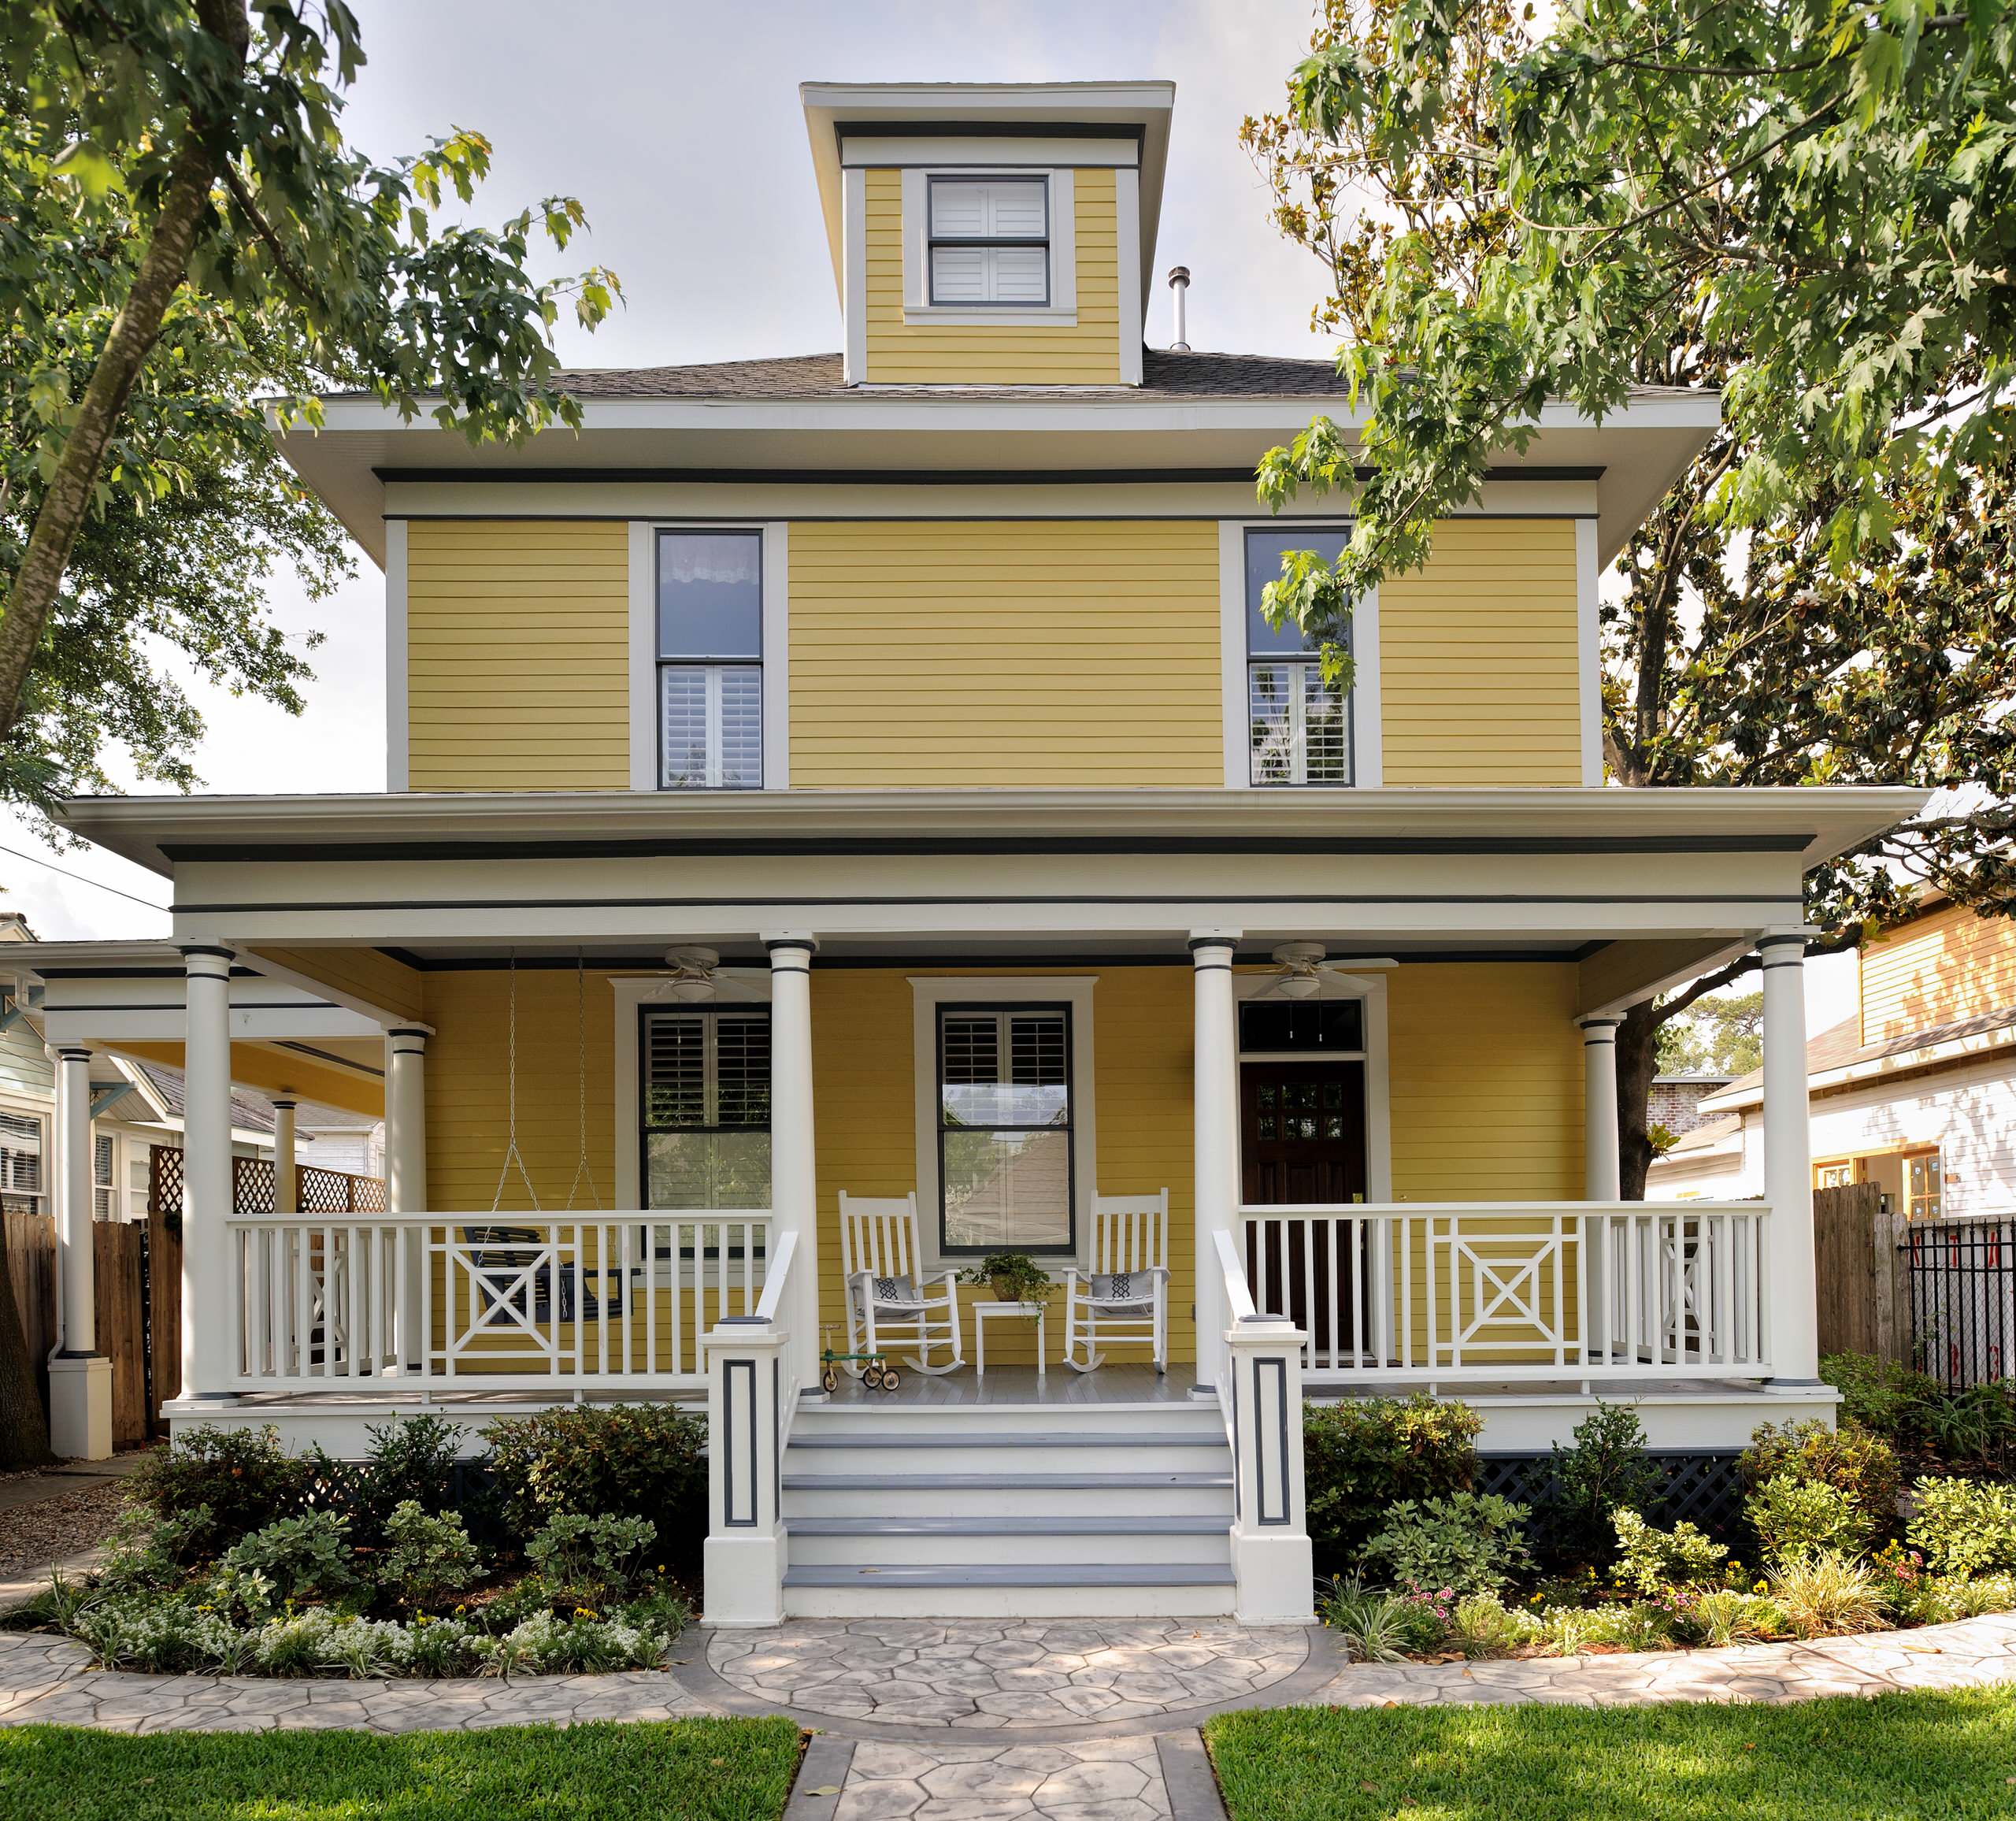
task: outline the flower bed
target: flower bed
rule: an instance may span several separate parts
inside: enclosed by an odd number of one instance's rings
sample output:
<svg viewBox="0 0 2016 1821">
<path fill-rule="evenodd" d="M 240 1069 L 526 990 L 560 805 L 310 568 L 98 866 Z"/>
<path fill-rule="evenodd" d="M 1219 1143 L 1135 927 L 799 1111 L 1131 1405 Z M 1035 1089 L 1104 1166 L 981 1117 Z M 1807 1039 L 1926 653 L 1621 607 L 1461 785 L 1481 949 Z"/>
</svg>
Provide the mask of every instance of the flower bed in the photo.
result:
<svg viewBox="0 0 2016 1821">
<path fill-rule="evenodd" d="M 1555 1458 L 1555 1496 L 1546 1511 L 1473 1490 L 1475 1414 L 1418 1398 L 1312 1414 L 1310 1513 L 1318 1546 L 1357 1565 L 1319 1586 L 1318 1611 L 1363 1659 L 1436 1660 L 1652 1650 L 1853 1634 L 2016 1610 L 2016 1486 L 1999 1478 L 1921 1471 L 1907 1489 L 1898 1450 L 1888 1437 L 1853 1420 L 1834 1431 L 1814 1422 L 1759 1428 L 1739 1464 L 1749 1490 L 1740 1522 L 1718 1537 L 1684 1521 L 1662 1529 L 1644 1515 L 1658 1484 L 1634 1411 L 1602 1404 Z"/>
<path fill-rule="evenodd" d="M 550 1412 L 490 1426 L 488 1472 L 472 1476 L 458 1460 L 467 1432 L 431 1415 L 372 1430 L 370 1456 L 361 1463 L 288 1457 L 272 1431 L 196 1430 L 131 1478 L 132 1500 L 98 1572 L 81 1582 L 61 1581 L 6 1616 L 12 1627 L 50 1629 L 86 1644 L 102 1667 L 155 1671 L 371 1678 L 596 1672 L 658 1667 L 691 1615 L 680 1585 L 704 1524 L 703 1429 L 693 1418 L 661 1407 L 613 1407 Z"/>
</svg>

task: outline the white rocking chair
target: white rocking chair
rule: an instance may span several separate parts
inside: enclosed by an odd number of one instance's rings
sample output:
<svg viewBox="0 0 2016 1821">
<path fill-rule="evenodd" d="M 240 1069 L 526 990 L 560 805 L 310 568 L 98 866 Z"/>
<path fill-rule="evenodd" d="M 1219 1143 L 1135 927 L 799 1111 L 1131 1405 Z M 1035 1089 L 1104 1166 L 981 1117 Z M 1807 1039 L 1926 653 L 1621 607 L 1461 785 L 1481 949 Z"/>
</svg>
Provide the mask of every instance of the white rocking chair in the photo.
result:
<svg viewBox="0 0 2016 1821">
<path fill-rule="evenodd" d="M 928 1375 L 943 1375 L 963 1365 L 964 1359 L 955 1274 L 948 1270 L 928 1278 L 920 1274 L 917 1201 L 914 1192 L 902 1198 L 860 1198 L 841 1191 L 838 1196 L 850 1353 L 876 1353 L 891 1344 L 916 1348 L 914 1369 Z M 864 1361 L 845 1361 L 849 1374 L 859 1378 L 865 1368 Z M 951 1357 L 943 1363 L 931 1363 L 933 1352 L 948 1348 Z"/>
<path fill-rule="evenodd" d="M 1168 1190 L 1154 1195 L 1128 1196 L 1095 1195 L 1092 1199 L 1092 1267 L 1088 1274 L 1072 1267 L 1065 1273 L 1066 1336 L 1065 1363 L 1083 1373 L 1103 1364 L 1102 1344 L 1148 1344 L 1157 1373 L 1166 1369 Z"/>
</svg>

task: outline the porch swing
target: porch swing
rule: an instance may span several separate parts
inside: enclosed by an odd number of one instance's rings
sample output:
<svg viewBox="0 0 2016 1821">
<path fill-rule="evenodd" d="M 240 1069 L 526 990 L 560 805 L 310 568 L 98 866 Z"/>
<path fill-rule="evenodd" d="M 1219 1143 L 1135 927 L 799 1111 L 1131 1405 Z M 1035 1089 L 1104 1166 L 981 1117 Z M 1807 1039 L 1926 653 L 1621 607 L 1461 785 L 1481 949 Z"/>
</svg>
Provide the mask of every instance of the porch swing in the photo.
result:
<svg viewBox="0 0 2016 1821">
<path fill-rule="evenodd" d="M 593 1321 L 622 1314 L 624 1286 L 620 1271 L 614 1275 L 600 1260 L 591 1271 L 576 1257 L 570 1267 L 560 1263 L 558 1234 L 526 1227 L 491 1224 L 464 1229 L 483 1298 L 480 1325 L 532 1329 L 552 1322 Z M 517 1114 L 517 973 L 515 948 L 510 955 L 507 1006 L 507 1146 L 493 1196 L 492 1217 L 499 1214 L 514 1166 L 532 1213 L 543 1211 L 519 1144 Z M 576 1212 L 584 1181 L 595 1212 L 604 1209 L 587 1152 L 584 952 L 576 950 L 577 1161 L 564 1211 Z M 591 1293 L 584 1281 L 592 1275 L 598 1287 Z"/>
</svg>

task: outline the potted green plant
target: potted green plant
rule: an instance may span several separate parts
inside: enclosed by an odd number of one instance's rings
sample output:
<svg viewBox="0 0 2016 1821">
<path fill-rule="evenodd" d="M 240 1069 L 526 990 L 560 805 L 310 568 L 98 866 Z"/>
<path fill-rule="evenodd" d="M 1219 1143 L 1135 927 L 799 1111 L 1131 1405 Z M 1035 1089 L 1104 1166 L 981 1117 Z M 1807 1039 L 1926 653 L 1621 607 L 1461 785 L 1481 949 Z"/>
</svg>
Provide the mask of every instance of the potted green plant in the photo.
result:
<svg viewBox="0 0 2016 1821">
<path fill-rule="evenodd" d="M 999 1252 L 988 1255 L 976 1265 L 962 1270 L 958 1274 L 961 1282 L 989 1284 L 997 1300 L 1004 1303 L 1042 1304 L 1054 1285 L 1053 1278 L 1028 1254 L 1018 1252 Z"/>
</svg>

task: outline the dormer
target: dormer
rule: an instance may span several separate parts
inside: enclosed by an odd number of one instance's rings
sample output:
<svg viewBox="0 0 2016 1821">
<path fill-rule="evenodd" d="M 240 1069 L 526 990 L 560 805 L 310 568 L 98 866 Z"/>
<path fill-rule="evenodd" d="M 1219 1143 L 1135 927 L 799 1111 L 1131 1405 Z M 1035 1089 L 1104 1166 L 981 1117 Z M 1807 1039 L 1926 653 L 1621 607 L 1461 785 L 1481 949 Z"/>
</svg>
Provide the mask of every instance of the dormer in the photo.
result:
<svg viewBox="0 0 2016 1821">
<path fill-rule="evenodd" d="M 1167 82 L 1025 84 L 804 84 L 801 89 L 843 315 L 847 384 L 869 387 L 1127 387 L 1142 384 L 1143 332 L 1175 89 Z"/>
</svg>

